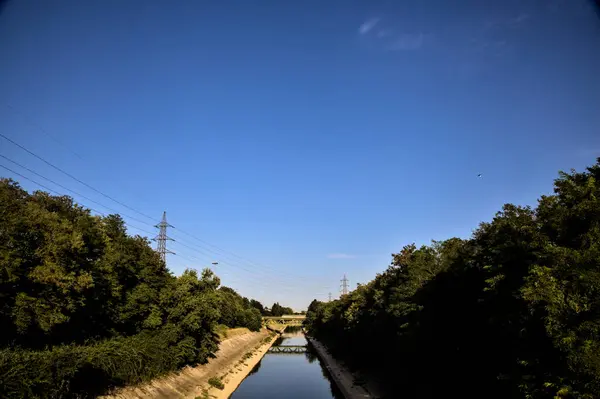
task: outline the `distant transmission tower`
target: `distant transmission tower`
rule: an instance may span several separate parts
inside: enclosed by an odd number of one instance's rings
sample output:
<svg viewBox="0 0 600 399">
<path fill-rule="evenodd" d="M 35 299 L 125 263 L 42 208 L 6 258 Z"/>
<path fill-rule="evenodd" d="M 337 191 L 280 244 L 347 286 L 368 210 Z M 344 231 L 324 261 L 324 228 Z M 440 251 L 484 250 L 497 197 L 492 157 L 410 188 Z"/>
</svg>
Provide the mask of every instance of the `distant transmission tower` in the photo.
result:
<svg viewBox="0 0 600 399">
<path fill-rule="evenodd" d="M 342 282 L 341 287 L 341 295 L 347 295 L 348 293 L 348 280 L 345 274 L 342 280 L 340 281 Z"/>
<path fill-rule="evenodd" d="M 332 300 L 332 294 L 330 291 L 328 296 L 329 298 L 329 302 L 333 301 Z"/>
<path fill-rule="evenodd" d="M 166 211 L 165 211 L 162 218 L 161 222 L 154 227 L 159 228 L 159 232 L 158 236 L 152 239 L 157 242 L 157 246 L 156 250 L 159 254 L 161 259 L 166 263 L 166 253 L 175 254 L 175 253 L 167 249 L 166 244 L 168 240 L 175 241 L 167 236 L 167 227 L 174 227 L 167 223 L 166 215 Z"/>
</svg>

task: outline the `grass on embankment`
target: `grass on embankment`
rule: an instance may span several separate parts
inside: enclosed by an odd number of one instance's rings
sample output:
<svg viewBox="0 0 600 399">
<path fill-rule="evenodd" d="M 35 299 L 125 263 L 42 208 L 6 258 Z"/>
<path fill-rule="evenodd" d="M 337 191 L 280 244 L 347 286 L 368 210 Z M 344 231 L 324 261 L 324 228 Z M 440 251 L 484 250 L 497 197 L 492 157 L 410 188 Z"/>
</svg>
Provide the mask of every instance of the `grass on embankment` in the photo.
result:
<svg viewBox="0 0 600 399">
<path fill-rule="evenodd" d="M 215 328 L 215 332 L 218 334 L 219 338 L 221 341 L 225 339 L 232 338 L 236 336 L 245 334 L 250 332 L 251 331 L 247 328 L 243 327 L 237 328 L 230 328 L 224 325 L 220 324 Z"/>
</svg>

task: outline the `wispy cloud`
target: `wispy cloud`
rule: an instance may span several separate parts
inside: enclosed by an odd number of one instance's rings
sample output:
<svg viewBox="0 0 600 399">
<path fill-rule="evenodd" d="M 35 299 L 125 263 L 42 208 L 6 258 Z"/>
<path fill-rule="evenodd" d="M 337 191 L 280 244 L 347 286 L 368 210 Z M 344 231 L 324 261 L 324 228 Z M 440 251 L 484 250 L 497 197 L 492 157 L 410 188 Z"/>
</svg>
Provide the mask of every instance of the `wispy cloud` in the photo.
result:
<svg viewBox="0 0 600 399">
<path fill-rule="evenodd" d="M 376 36 L 379 38 L 385 38 L 391 36 L 393 32 L 392 31 L 391 29 L 379 29 L 377 32 Z"/>
<path fill-rule="evenodd" d="M 370 18 L 362 24 L 359 28 L 359 34 L 364 35 L 371 31 L 378 24 L 380 20 L 379 18 Z"/>
<path fill-rule="evenodd" d="M 397 37 L 389 46 L 389 50 L 398 51 L 417 50 L 423 46 L 424 38 L 424 33 L 413 34 L 409 34 L 405 33 Z"/>
<path fill-rule="evenodd" d="M 357 257 L 354 255 L 343 253 L 330 253 L 332 254 L 328 254 L 327 257 L 329 259 L 353 259 Z"/>
<path fill-rule="evenodd" d="M 524 22 L 530 18 L 529 14 L 523 13 L 522 13 L 517 16 L 509 20 L 508 20 L 507 24 L 511 26 L 515 26 L 519 25 Z"/>
<path fill-rule="evenodd" d="M 510 18 L 501 18 L 497 19 L 487 20 L 484 24 L 485 29 L 488 30 L 492 29 L 494 30 L 499 29 L 514 28 L 521 25 L 526 21 L 530 19 L 530 15 L 526 13 L 522 13 Z"/>
<path fill-rule="evenodd" d="M 494 39 L 488 39 L 472 38 L 470 42 L 471 49 L 476 53 L 485 54 L 496 56 L 501 56 L 506 54 L 511 51 L 511 47 L 507 40 L 501 39 L 500 40 Z"/>
<path fill-rule="evenodd" d="M 370 18 L 361 24 L 358 30 L 359 34 L 365 38 L 360 43 L 366 43 L 373 48 L 385 51 L 397 51 L 416 50 L 427 44 L 428 40 L 435 35 L 428 33 L 423 33 L 418 30 L 415 32 L 403 32 L 398 29 L 398 26 L 390 25 L 389 21 L 382 22 L 381 18 Z"/>
</svg>

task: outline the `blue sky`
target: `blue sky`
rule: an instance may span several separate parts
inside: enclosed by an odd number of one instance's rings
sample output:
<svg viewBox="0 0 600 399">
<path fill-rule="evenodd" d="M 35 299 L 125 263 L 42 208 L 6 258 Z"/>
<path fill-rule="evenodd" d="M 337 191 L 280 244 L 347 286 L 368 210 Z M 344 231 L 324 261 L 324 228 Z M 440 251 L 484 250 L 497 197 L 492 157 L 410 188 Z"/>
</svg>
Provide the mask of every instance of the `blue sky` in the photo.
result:
<svg viewBox="0 0 600 399">
<path fill-rule="evenodd" d="M 482 221 L 490 220 L 503 203 L 534 204 L 539 195 L 549 193 L 558 170 L 581 169 L 600 155 L 600 18 L 589 1 L 360 1 L 108 1 L 8 1 L 0 16 L 0 132 L 94 187 L 153 219 L 140 215 L 92 191 L 0 138 L 0 153 L 77 192 L 149 224 L 157 223 L 165 209 L 176 241 L 167 265 L 178 275 L 186 267 L 202 268 L 217 260 L 216 274 L 244 295 L 301 308 L 314 298 L 326 299 L 329 291 L 338 296 L 340 280 L 345 272 L 352 285 L 368 281 L 389 264 L 390 256 L 408 243 L 467 236 Z M 67 192 L 0 158 L 0 163 L 63 193 Z M 2 169 L 0 175 L 17 179 L 29 190 L 39 187 Z M 110 214 L 106 209 L 74 195 L 81 203 Z M 130 224 L 152 232 L 153 228 L 125 217 Z M 131 233 L 149 235 L 131 226 Z"/>
</svg>

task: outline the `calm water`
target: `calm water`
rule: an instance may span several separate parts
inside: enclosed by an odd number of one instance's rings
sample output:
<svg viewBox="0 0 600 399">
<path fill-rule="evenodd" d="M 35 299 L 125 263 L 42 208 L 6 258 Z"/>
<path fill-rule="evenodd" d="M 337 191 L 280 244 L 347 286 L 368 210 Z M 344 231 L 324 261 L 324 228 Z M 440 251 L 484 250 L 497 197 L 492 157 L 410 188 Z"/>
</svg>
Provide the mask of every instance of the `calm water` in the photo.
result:
<svg viewBox="0 0 600 399">
<path fill-rule="evenodd" d="M 314 353 L 309 346 L 309 352 L 302 354 L 275 354 L 267 353 L 233 394 L 230 398 L 237 399 L 253 399 L 286 398 L 295 399 L 306 398 L 313 399 L 328 398 L 343 399 L 334 382 L 330 380 L 327 373 Z M 288 333 L 289 328 L 282 337 L 274 345 L 305 345 L 307 342 L 302 333 L 296 331 Z"/>
</svg>

